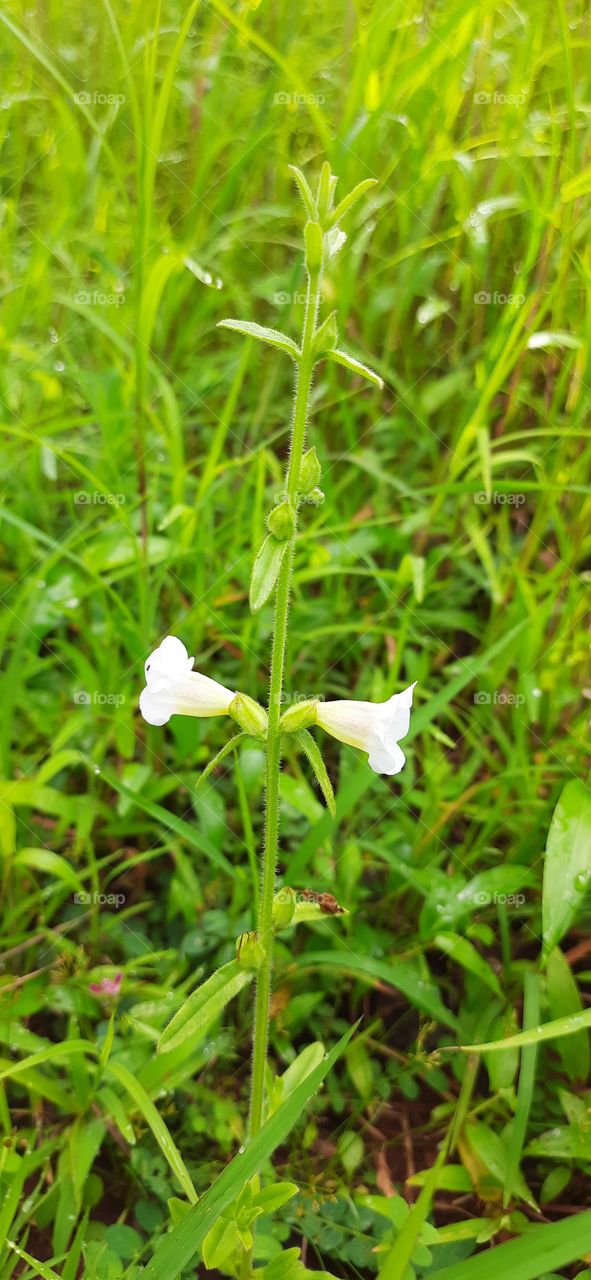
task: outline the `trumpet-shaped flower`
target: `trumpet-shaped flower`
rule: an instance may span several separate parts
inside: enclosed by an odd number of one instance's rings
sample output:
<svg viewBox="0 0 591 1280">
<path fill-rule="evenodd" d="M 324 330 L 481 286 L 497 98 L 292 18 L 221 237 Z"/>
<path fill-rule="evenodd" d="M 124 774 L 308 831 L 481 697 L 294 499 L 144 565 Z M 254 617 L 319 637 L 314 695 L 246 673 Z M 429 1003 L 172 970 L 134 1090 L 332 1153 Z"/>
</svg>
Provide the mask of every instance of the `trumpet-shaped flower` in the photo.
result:
<svg viewBox="0 0 591 1280">
<path fill-rule="evenodd" d="M 141 693 L 139 703 L 142 716 L 151 725 L 160 726 L 165 725 L 173 714 L 179 714 L 206 717 L 227 713 L 235 694 L 213 679 L 192 670 L 194 661 L 181 641 L 168 635 L 145 663 L 146 687 Z"/>
<path fill-rule="evenodd" d="M 335 738 L 368 753 L 368 763 L 374 772 L 389 775 L 397 774 L 405 764 L 405 755 L 397 743 L 408 734 L 410 723 L 410 714 L 415 683 L 402 692 L 381 703 L 347 700 L 318 703 L 316 722 Z"/>
</svg>

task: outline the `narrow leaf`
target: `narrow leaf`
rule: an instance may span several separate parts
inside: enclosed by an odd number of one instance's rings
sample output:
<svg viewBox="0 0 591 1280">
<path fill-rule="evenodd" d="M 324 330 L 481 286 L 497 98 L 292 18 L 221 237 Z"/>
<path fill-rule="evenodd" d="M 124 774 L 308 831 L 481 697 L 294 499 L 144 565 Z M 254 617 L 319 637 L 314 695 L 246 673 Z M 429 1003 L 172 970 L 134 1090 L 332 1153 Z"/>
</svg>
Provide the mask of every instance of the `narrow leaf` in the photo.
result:
<svg viewBox="0 0 591 1280">
<path fill-rule="evenodd" d="M 548 958 L 546 971 L 547 993 L 550 1014 L 552 1018 L 557 1019 L 569 1015 L 577 1015 L 584 1011 L 577 983 L 570 966 L 559 948 L 555 948 Z M 569 1039 L 567 1044 L 557 1046 L 566 1073 L 571 1080 L 586 1081 L 589 1074 L 590 1058 L 589 1032 L 584 1030 Z"/>
<path fill-rule="evenodd" d="M 361 978 L 370 983 L 380 982 L 385 983 L 397 989 L 415 1006 L 442 1024 L 457 1028 L 457 1022 L 453 1014 L 443 1005 L 436 986 L 423 980 L 417 967 L 409 962 L 400 960 L 384 961 L 368 956 L 362 956 L 335 948 L 335 950 L 316 953 L 304 953 L 299 960 L 301 968 L 314 967 L 338 969 L 357 978 Z"/>
<path fill-rule="evenodd" d="M 370 368 L 352 356 L 340 349 L 335 349 L 324 352 L 324 358 L 332 360 L 340 365 L 357 374 L 363 377 L 381 389 L 384 385 L 382 378 Z"/>
<path fill-rule="evenodd" d="M 502 995 L 497 977 L 486 961 L 469 940 L 451 932 L 437 934 L 432 944 L 440 949 L 458 964 L 476 976 L 484 983 L 497 995 Z"/>
<path fill-rule="evenodd" d="M 181 1155 L 168 1129 L 152 1101 L 141 1084 L 127 1067 L 120 1063 L 111 1060 L 106 1070 L 124 1087 L 143 1116 L 168 1163 L 189 1201 L 194 1205 L 198 1198 L 189 1173 Z"/>
<path fill-rule="evenodd" d="M 305 177 L 301 170 L 291 163 L 288 167 L 296 183 L 307 213 L 310 219 L 314 220 L 316 216 L 315 205 L 311 190 Z"/>
<path fill-rule="evenodd" d="M 144 1272 L 143 1280 L 175 1280 L 191 1262 L 209 1230 L 250 1179 L 262 1168 L 273 1152 L 282 1144 L 294 1125 L 301 1117 L 309 1098 L 318 1090 L 324 1079 L 343 1052 L 355 1029 L 355 1025 L 348 1029 L 325 1059 L 306 1077 L 262 1127 L 256 1136 L 243 1151 L 239 1152 L 205 1193 L 198 1204 L 192 1207 L 183 1219 L 162 1241 Z"/>
<path fill-rule="evenodd" d="M 302 729 L 293 735 L 297 743 L 306 756 L 312 768 L 328 809 L 332 817 L 336 817 L 336 803 L 333 788 L 323 760 L 321 752 L 312 734 L 307 729 Z"/>
<path fill-rule="evenodd" d="M 330 220 L 330 226 L 336 226 L 349 211 L 369 189 L 377 185 L 377 180 L 369 178 L 361 182 L 346 196 L 342 199 L 335 209 Z"/>
<path fill-rule="evenodd" d="M 219 1015 L 228 1002 L 253 979 L 254 971 L 243 967 L 236 959 L 223 966 L 211 975 L 209 979 L 190 995 L 177 1012 L 162 1033 L 157 1046 L 157 1052 L 169 1052 L 176 1048 L 188 1038 L 196 1036 L 205 1029 L 212 1019 Z"/>
<path fill-rule="evenodd" d="M 503 1277 L 507 1280 L 538 1280 L 542 1272 L 546 1274 L 558 1267 L 563 1267 L 585 1255 L 591 1247 L 591 1212 L 587 1211 L 573 1216 L 569 1216 L 558 1222 L 529 1228 L 526 1233 L 516 1239 L 480 1253 L 465 1261 L 437 1271 L 437 1280 L 498 1280 Z"/>
<path fill-rule="evenodd" d="M 500 1040 L 470 1045 L 445 1046 L 442 1051 L 456 1050 L 469 1053 L 498 1051 L 510 1048 L 517 1048 L 576 1034 L 583 1030 L 591 1028 L 591 1009 L 586 1009 L 584 1012 L 557 1019 L 540 1025 L 530 1030 L 520 1032 Z"/>
<path fill-rule="evenodd" d="M 251 322 L 232 319 L 219 321 L 217 326 L 239 332 L 248 337 L 254 338 L 283 351 L 295 361 L 299 362 L 300 351 L 296 343 L 286 335 L 277 330 Z"/>
<path fill-rule="evenodd" d="M 196 785 L 196 790 L 199 790 L 217 767 L 241 742 L 249 736 L 244 732 L 239 732 L 232 737 L 216 754 L 208 763 L 198 778 Z"/>
<path fill-rule="evenodd" d="M 522 1050 L 516 1110 L 511 1130 L 504 1184 L 503 1204 L 506 1208 L 512 1196 L 519 1194 L 520 1164 L 535 1083 L 536 1073 L 537 1045 L 527 1047 Z M 525 1030 L 537 1024 L 539 1018 L 540 998 L 540 977 L 538 973 L 526 972 L 524 980 L 524 998 L 523 1025 Z"/>
<path fill-rule="evenodd" d="M 273 591 L 285 553 L 289 545 L 287 541 L 279 541 L 270 533 L 263 543 L 255 559 L 251 577 L 249 601 L 251 612 L 255 613 L 263 606 Z"/>
</svg>

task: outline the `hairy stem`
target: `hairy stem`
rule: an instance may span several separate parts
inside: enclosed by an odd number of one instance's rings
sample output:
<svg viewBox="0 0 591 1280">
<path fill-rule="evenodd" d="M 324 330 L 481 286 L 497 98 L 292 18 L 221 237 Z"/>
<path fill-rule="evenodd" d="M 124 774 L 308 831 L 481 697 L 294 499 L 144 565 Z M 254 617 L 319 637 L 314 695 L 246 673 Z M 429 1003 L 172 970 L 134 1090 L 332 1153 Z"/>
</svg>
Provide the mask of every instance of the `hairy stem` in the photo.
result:
<svg viewBox="0 0 591 1280">
<path fill-rule="evenodd" d="M 277 580 L 272 648 L 266 753 L 266 808 L 264 853 L 258 925 L 259 940 L 264 952 L 264 960 L 258 971 L 255 1007 L 249 1137 L 254 1137 L 261 1127 L 264 1113 L 265 1079 L 273 957 L 273 922 L 272 918 L 279 836 L 279 785 L 281 761 L 281 736 L 280 723 L 295 536 L 295 528 Z M 320 271 L 309 273 L 301 352 L 296 381 L 296 395 L 286 484 L 288 500 L 293 504 L 297 519 L 297 504 L 300 470 L 305 441 L 310 393 L 314 366 L 313 347 L 319 299 Z"/>
</svg>

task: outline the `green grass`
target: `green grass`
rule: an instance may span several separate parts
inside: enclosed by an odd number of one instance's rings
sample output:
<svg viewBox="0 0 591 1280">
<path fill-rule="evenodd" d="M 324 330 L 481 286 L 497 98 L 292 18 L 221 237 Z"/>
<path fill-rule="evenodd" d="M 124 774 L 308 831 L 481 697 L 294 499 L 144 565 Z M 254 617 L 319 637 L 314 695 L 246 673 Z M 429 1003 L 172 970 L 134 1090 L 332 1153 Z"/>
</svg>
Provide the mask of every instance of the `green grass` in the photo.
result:
<svg viewBox="0 0 591 1280">
<path fill-rule="evenodd" d="M 248 987 L 198 1041 L 156 1056 L 159 1033 L 196 983 L 233 958 L 235 937 L 254 926 L 262 816 L 263 753 L 245 747 L 195 794 L 196 777 L 228 736 L 224 722 L 174 718 L 166 730 L 148 728 L 136 712 L 145 658 L 170 631 L 183 639 L 202 670 L 265 701 L 272 612 L 248 613 L 249 576 L 268 508 L 281 488 L 292 401 L 292 369 L 283 355 L 215 328 L 228 315 L 280 328 L 298 340 L 303 305 L 302 207 L 287 168 L 295 162 L 314 180 L 328 157 L 343 193 L 370 176 L 379 184 L 347 219 L 348 242 L 324 279 L 324 315 L 335 306 L 347 348 L 379 370 L 383 393 L 323 364 L 315 382 L 310 438 L 322 460 L 325 505 L 305 508 L 297 549 L 287 668 L 288 695 L 382 699 L 418 680 L 406 769 L 395 779 L 377 778 L 354 752 L 323 739 L 338 812 L 331 820 L 300 756 L 287 759 L 282 780 L 282 881 L 333 893 L 351 914 L 282 935 L 278 945 L 270 1063 L 278 1076 L 312 1040 L 331 1048 L 360 1014 L 356 1035 L 274 1158 L 277 1175 L 300 1185 L 299 1197 L 261 1223 L 259 1251 L 308 1243 L 307 1264 L 346 1278 L 382 1270 L 386 1280 L 429 1275 L 429 1264 L 452 1269 L 473 1251 L 589 1205 L 589 1031 L 525 1048 L 519 1075 L 518 1047 L 476 1058 L 446 1051 L 450 1045 L 484 1043 L 585 1007 L 591 979 L 584 880 L 552 967 L 541 966 L 543 853 L 555 803 L 568 782 L 588 796 L 591 254 L 588 14 L 576 0 L 522 7 L 451 0 L 436 6 L 203 3 L 197 7 L 50 2 L 33 10 L 9 0 L 0 14 L 1 115 L 2 691 L 0 730 L 2 901 L 0 1120 L 5 1136 L 0 1234 L 50 1271 L 3 1247 L 1 1276 L 115 1277 L 150 1259 L 192 1184 L 200 1198 L 243 1143 L 248 1094 L 252 991 Z M 405 1226 L 364 1202 L 392 1186 L 415 1202 Z M 582 1232 L 552 1265 L 574 1276 L 591 1248 Z M 88 984 L 123 972 L 116 1012 Z M 518 1252 L 502 1268 L 514 1280 L 535 1275 Z M 124 902 L 75 901 L 74 895 L 123 895 Z M 109 1063 L 131 1072 L 132 1095 Z M 560 897 L 560 860 L 549 902 Z M 589 821 L 582 800 L 572 820 Z"/>
</svg>

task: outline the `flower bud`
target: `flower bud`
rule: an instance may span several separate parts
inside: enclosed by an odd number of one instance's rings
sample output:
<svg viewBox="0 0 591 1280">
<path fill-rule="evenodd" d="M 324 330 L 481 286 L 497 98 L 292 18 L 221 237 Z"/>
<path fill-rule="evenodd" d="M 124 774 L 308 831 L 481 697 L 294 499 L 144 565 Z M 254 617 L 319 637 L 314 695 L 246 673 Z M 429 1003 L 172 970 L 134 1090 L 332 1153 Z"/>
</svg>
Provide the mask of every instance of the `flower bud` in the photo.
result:
<svg viewBox="0 0 591 1280">
<path fill-rule="evenodd" d="M 242 933 L 236 941 L 236 957 L 239 963 L 249 969 L 259 969 L 265 958 L 265 953 L 261 944 L 258 940 L 256 931 Z"/>
<path fill-rule="evenodd" d="M 261 705 L 248 695 L 240 692 L 235 695 L 228 709 L 229 713 L 246 733 L 258 737 L 266 735 L 268 723 L 267 713 Z"/>
<path fill-rule="evenodd" d="M 305 236 L 306 262 L 307 269 L 311 273 L 318 273 L 322 265 L 323 249 L 323 237 L 320 223 L 308 221 L 305 226 L 304 232 Z"/>
<path fill-rule="evenodd" d="M 300 493 L 306 495 L 316 488 L 321 477 L 321 468 L 316 449 L 313 447 L 304 454 L 301 464 L 298 487 Z"/>
<path fill-rule="evenodd" d="M 291 505 L 287 502 L 283 502 L 272 510 L 269 514 L 267 521 L 269 532 L 273 534 L 279 541 L 288 541 L 292 536 L 295 529 L 295 514 Z"/>
<path fill-rule="evenodd" d="M 332 206 L 334 191 L 337 179 L 332 175 L 329 162 L 325 161 L 323 164 L 318 185 L 316 205 L 319 219 L 324 224 L 331 210 Z"/>
<path fill-rule="evenodd" d="M 285 885 L 274 897 L 273 906 L 273 925 L 276 930 L 287 928 L 292 921 L 295 913 L 296 899 L 295 890 Z"/>
<path fill-rule="evenodd" d="M 311 699 L 297 703 L 286 709 L 281 719 L 281 727 L 284 732 L 293 732 L 310 726 L 315 724 L 317 720 L 317 700 Z"/>
<path fill-rule="evenodd" d="M 323 491 L 319 488 L 315 488 L 312 492 L 308 497 L 308 501 L 312 503 L 315 506 L 319 506 L 323 504 L 325 500 L 325 495 Z"/>
</svg>

